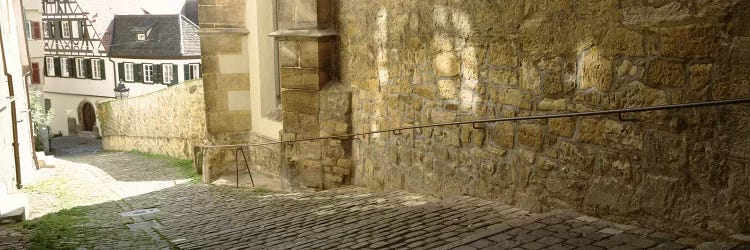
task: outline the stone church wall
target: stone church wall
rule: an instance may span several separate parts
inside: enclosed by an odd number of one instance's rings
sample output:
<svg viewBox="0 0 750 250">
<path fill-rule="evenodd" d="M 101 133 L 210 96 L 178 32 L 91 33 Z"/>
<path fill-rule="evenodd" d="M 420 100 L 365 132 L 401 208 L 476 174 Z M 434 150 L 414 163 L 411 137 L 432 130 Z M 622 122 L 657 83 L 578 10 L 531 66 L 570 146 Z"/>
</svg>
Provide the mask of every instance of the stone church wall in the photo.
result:
<svg viewBox="0 0 750 250">
<path fill-rule="evenodd" d="M 745 1 L 640 1 L 636 0 L 570 1 L 482 0 L 460 1 L 336 0 L 338 72 L 342 84 L 351 86 L 351 132 L 477 119 L 526 116 L 684 103 L 750 97 L 750 5 Z M 697 232 L 750 232 L 750 112 L 748 105 L 729 106 L 588 117 L 491 123 L 478 130 L 469 125 L 405 131 L 401 135 L 383 134 L 352 142 L 353 183 L 383 189 L 403 189 L 442 196 L 467 195 L 498 199 L 538 212 L 561 208 L 658 226 L 663 222 Z"/>
<path fill-rule="evenodd" d="M 127 99 L 99 103 L 97 108 L 102 127 L 103 143 L 104 150 L 138 150 L 149 153 L 162 154 L 188 159 L 193 159 L 194 151 L 193 147 L 204 143 L 206 137 L 205 110 L 203 95 L 203 84 L 200 79 L 179 84 L 166 89 L 141 96 Z"/>
</svg>

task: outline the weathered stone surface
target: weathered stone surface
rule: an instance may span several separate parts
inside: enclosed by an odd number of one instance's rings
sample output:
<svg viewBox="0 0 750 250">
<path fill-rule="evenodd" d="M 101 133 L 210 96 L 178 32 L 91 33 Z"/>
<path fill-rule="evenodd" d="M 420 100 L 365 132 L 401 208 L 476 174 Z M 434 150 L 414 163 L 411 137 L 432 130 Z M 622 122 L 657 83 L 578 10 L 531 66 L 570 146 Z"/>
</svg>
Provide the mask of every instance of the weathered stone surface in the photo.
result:
<svg viewBox="0 0 750 250">
<path fill-rule="evenodd" d="M 317 69 L 289 68 L 281 68 L 280 73 L 280 83 L 283 88 L 292 89 L 319 90 L 329 80 L 329 76 L 327 70 Z"/>
<path fill-rule="evenodd" d="M 206 114 L 205 103 L 211 101 L 211 95 L 204 96 L 202 81 L 189 81 L 151 94 L 127 99 L 97 104 L 98 113 L 103 139 L 102 145 L 105 150 L 118 150 L 122 151 L 137 150 L 157 154 L 161 154 L 188 159 L 193 159 L 193 146 L 205 143 L 207 137 Z M 207 119 L 218 118 L 217 116 L 212 116 Z M 213 105 L 219 106 L 216 101 Z"/>
<path fill-rule="evenodd" d="M 693 102 L 703 101 L 707 98 L 707 94 L 709 87 L 710 80 L 713 64 L 695 64 L 688 67 L 689 77 L 688 86 L 686 94 L 686 101 Z"/>
<path fill-rule="evenodd" d="M 663 60 L 656 60 L 650 65 L 648 72 L 648 82 L 655 86 L 682 87 L 685 82 L 685 73 L 682 65 L 675 63 Z"/>
<path fill-rule="evenodd" d="M 514 144 L 515 136 L 515 128 L 513 123 L 506 122 L 502 122 L 497 124 L 492 128 L 491 133 L 491 140 L 497 145 L 507 149 L 513 148 Z"/>
<path fill-rule="evenodd" d="M 454 76 L 458 75 L 460 68 L 460 61 L 458 57 L 454 53 L 450 52 L 443 52 L 435 57 L 433 61 L 433 65 L 436 76 Z"/>
<path fill-rule="evenodd" d="M 602 54 L 610 56 L 616 55 L 637 56 L 641 56 L 644 54 L 643 43 L 643 36 L 637 32 L 629 30 L 625 28 L 618 27 L 610 29 L 603 35 L 601 48 L 603 48 Z"/>
<path fill-rule="evenodd" d="M 308 91 L 300 90 L 286 90 L 282 92 L 282 104 L 284 108 L 284 111 L 308 114 L 318 114 L 319 110 L 319 96 L 317 92 Z"/>
<path fill-rule="evenodd" d="M 565 137 L 572 137 L 575 131 L 576 122 L 574 118 L 555 118 L 549 120 L 549 132 L 554 135 Z"/>
<path fill-rule="evenodd" d="M 583 53 L 581 56 L 580 68 L 578 74 L 580 78 L 580 88 L 584 89 L 594 87 L 601 91 L 606 91 L 610 90 L 612 82 L 612 64 L 611 59 L 606 57 L 600 53 L 598 49 L 594 47 Z"/>
<path fill-rule="evenodd" d="M 518 131 L 518 140 L 519 144 L 527 148 L 532 150 L 537 151 L 541 148 L 543 142 L 542 137 L 543 139 L 543 130 L 541 126 L 536 124 L 520 124 Z"/>
<path fill-rule="evenodd" d="M 543 111 L 562 111 L 567 110 L 567 102 L 565 99 L 561 99 L 553 100 L 555 99 L 544 98 L 539 104 L 539 109 Z"/>
</svg>

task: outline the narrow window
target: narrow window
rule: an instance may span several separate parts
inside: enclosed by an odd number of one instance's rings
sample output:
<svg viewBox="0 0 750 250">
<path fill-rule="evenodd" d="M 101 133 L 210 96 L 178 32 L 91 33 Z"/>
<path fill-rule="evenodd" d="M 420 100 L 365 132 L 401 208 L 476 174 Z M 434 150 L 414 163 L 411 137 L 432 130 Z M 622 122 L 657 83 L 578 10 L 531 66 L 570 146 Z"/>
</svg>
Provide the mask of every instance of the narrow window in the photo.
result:
<svg viewBox="0 0 750 250">
<path fill-rule="evenodd" d="M 32 22 L 28 21 L 27 21 L 25 25 L 26 31 L 26 38 L 27 40 L 31 40 L 33 39 L 33 35 Z"/>
<path fill-rule="evenodd" d="M 52 33 L 52 27 L 51 22 L 45 22 L 44 29 L 44 37 L 46 38 L 50 38 L 50 34 Z"/>
<path fill-rule="evenodd" d="M 142 41 L 146 40 L 146 35 L 144 34 L 139 33 L 138 35 L 137 33 L 137 40 Z"/>
<path fill-rule="evenodd" d="M 46 62 L 46 68 L 47 76 L 55 76 L 55 69 L 54 58 L 52 57 L 47 57 L 45 58 Z"/>
<path fill-rule="evenodd" d="M 125 81 L 130 82 L 134 82 L 133 65 L 132 63 L 126 63 L 124 64 L 125 72 Z"/>
<path fill-rule="evenodd" d="M 168 84 L 174 83 L 173 82 L 173 77 L 174 79 L 173 70 L 173 65 L 171 64 L 163 64 L 162 67 L 163 83 Z"/>
<path fill-rule="evenodd" d="M 41 80 L 41 78 L 39 64 L 35 62 L 34 62 L 32 63 L 31 64 L 31 83 L 34 84 L 40 84 Z"/>
<path fill-rule="evenodd" d="M 144 64 L 143 67 L 143 78 L 145 83 L 152 83 L 153 81 L 153 77 L 152 79 L 153 73 L 153 65 L 151 64 Z"/>
<path fill-rule="evenodd" d="M 76 73 L 76 77 L 79 78 L 85 78 L 86 76 L 85 67 L 85 63 L 83 58 L 76 58 L 75 61 Z"/>
<path fill-rule="evenodd" d="M 68 59 L 66 58 L 60 58 L 60 62 L 61 74 L 62 77 L 70 77 L 69 72 Z"/>
<path fill-rule="evenodd" d="M 101 76 L 100 59 L 91 59 L 90 62 L 91 62 L 91 66 L 90 66 L 93 80 L 94 79 L 101 79 Z"/>
<path fill-rule="evenodd" d="M 62 30 L 62 37 L 65 38 L 70 38 L 70 23 L 67 21 L 63 21 L 61 22 Z"/>
</svg>

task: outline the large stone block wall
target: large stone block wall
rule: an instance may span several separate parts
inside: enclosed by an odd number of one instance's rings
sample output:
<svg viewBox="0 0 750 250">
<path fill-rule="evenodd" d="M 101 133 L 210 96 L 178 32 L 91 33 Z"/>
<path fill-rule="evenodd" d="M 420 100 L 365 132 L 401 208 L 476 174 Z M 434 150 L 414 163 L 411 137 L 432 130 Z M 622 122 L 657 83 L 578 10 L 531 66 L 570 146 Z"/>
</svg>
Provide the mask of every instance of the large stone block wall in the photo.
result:
<svg viewBox="0 0 750 250">
<path fill-rule="evenodd" d="M 340 81 L 352 87 L 352 131 L 359 132 L 406 126 L 487 118 L 512 117 L 706 101 L 750 96 L 750 8 L 747 1 L 615 1 L 534 1 L 518 0 L 496 1 L 453 1 L 349 0 L 336 2 Z M 750 108 L 740 105 L 588 117 L 491 123 L 478 130 L 469 125 L 405 131 L 401 135 L 381 134 L 353 142 L 354 183 L 383 189 L 404 189 L 443 196 L 466 195 L 500 199 L 536 212 L 564 208 L 655 226 L 675 225 L 693 233 L 750 232 Z"/>
<path fill-rule="evenodd" d="M 166 89 L 138 97 L 121 100 L 110 101 L 97 104 L 98 116 L 102 126 L 103 146 L 104 150 L 138 150 L 151 153 L 162 154 L 188 159 L 194 159 L 194 146 L 205 144 L 206 136 L 205 111 L 203 85 L 201 80 L 193 80 L 176 85 Z"/>
</svg>

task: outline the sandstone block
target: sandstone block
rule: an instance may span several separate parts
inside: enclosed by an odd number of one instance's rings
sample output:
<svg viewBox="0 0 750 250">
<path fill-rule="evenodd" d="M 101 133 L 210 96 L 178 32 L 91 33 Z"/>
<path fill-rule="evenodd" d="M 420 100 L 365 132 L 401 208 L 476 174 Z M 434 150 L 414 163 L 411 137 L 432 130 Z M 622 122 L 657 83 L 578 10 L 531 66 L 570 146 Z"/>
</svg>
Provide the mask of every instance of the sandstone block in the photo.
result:
<svg viewBox="0 0 750 250">
<path fill-rule="evenodd" d="M 281 67 L 300 67 L 300 54 L 299 48 L 298 41 L 279 41 L 278 45 L 279 47 L 279 63 Z"/>
<path fill-rule="evenodd" d="M 539 103 L 539 109 L 543 111 L 562 111 L 567 110 L 567 101 L 564 99 L 556 99 L 558 100 L 546 98 Z"/>
<path fill-rule="evenodd" d="M 319 96 L 318 92 L 314 92 L 301 90 L 284 90 L 282 93 L 282 108 L 284 112 L 292 112 L 306 114 L 318 114 L 319 110 Z"/>
<path fill-rule="evenodd" d="M 513 123 L 507 122 L 501 122 L 492 127 L 490 134 L 490 138 L 494 144 L 502 147 L 508 149 L 512 149 L 516 143 L 514 143 L 515 137 L 515 128 Z"/>
<path fill-rule="evenodd" d="M 320 129 L 319 121 L 317 115 L 304 114 L 300 113 L 290 112 L 284 112 L 283 115 L 284 126 L 284 130 L 291 133 L 295 133 L 299 136 L 297 137 L 308 138 L 316 137 L 320 134 L 318 132 Z"/>
<path fill-rule="evenodd" d="M 521 68 L 521 78 L 520 87 L 525 90 L 527 90 L 533 93 L 541 93 L 541 82 L 540 73 L 532 63 L 524 61 Z"/>
<path fill-rule="evenodd" d="M 663 60 L 656 60 L 650 65 L 648 72 L 648 81 L 655 86 L 659 86 L 680 87 L 684 86 L 685 80 L 685 74 L 683 68 L 681 64 L 674 63 Z"/>
<path fill-rule="evenodd" d="M 516 71 L 508 70 L 489 70 L 481 72 L 482 79 L 498 85 L 514 86 L 518 86 L 518 75 Z"/>
<path fill-rule="evenodd" d="M 688 67 L 689 76 L 689 80 L 687 92 L 686 97 L 688 102 L 694 102 L 701 101 L 705 100 L 708 89 L 709 84 L 711 80 L 711 73 L 713 66 L 712 64 L 695 64 Z"/>
<path fill-rule="evenodd" d="M 324 84 L 328 82 L 329 78 L 328 71 L 323 69 L 314 69 L 292 68 L 281 68 L 280 73 L 280 79 L 282 88 L 293 89 L 320 90 Z"/>
<path fill-rule="evenodd" d="M 711 24 L 705 25 L 693 25 L 695 24 L 673 28 L 665 28 L 660 30 L 661 38 L 661 49 L 664 56 L 685 58 L 698 57 L 707 57 L 716 55 L 720 46 L 721 33 L 726 29 L 725 25 L 720 24 L 716 25 Z"/>
<path fill-rule="evenodd" d="M 439 94 L 442 99 L 455 100 L 458 98 L 458 88 L 457 84 L 455 80 L 446 79 L 444 80 L 440 80 L 437 82 Z"/>
<path fill-rule="evenodd" d="M 489 64 L 495 65 L 516 66 L 518 62 L 516 54 L 514 51 L 515 49 L 513 44 L 509 41 L 501 40 L 490 45 L 490 55 Z"/>
<path fill-rule="evenodd" d="M 644 54 L 643 43 L 643 36 L 636 32 L 625 28 L 617 27 L 608 29 L 603 38 L 601 46 L 603 54 L 609 56 L 617 55 L 636 56 L 641 56 Z"/>
<path fill-rule="evenodd" d="M 568 93 L 575 88 L 575 80 L 569 81 L 563 81 L 559 75 L 552 74 L 548 74 L 543 77 L 542 84 L 541 88 L 542 88 L 544 94 L 549 97 L 559 96 L 564 95 Z"/>
<path fill-rule="evenodd" d="M 524 146 L 529 149 L 535 151 L 539 150 L 543 144 L 543 130 L 541 126 L 536 124 L 521 124 L 519 126 L 518 141 L 520 145 Z"/>
<path fill-rule="evenodd" d="M 201 53 L 205 55 L 214 54 L 229 54 L 242 53 L 244 46 L 243 47 L 244 37 L 242 36 L 220 35 L 201 35 Z"/>
<path fill-rule="evenodd" d="M 332 43 L 329 41 L 311 41 L 305 40 L 303 41 L 299 41 L 299 56 L 300 66 L 304 68 L 330 68 L 332 63 L 333 49 Z"/>
<path fill-rule="evenodd" d="M 550 119 L 548 127 L 551 134 L 564 137 L 572 137 L 575 131 L 575 127 L 576 123 L 575 118 L 568 117 L 566 118 L 558 118 Z"/>
<path fill-rule="evenodd" d="M 601 55 L 597 48 L 591 48 L 581 56 L 580 68 L 578 74 L 580 78 L 580 88 L 584 89 L 594 87 L 601 91 L 609 91 L 612 84 L 612 64 L 611 59 Z"/>
<path fill-rule="evenodd" d="M 460 61 L 458 57 L 454 53 L 450 52 L 443 52 L 435 57 L 433 61 L 433 68 L 437 76 L 458 76 L 460 69 Z"/>
</svg>

